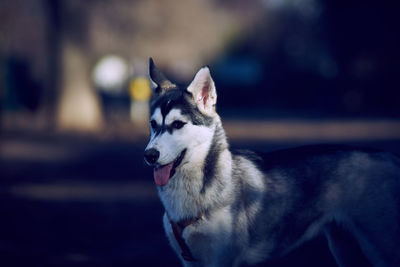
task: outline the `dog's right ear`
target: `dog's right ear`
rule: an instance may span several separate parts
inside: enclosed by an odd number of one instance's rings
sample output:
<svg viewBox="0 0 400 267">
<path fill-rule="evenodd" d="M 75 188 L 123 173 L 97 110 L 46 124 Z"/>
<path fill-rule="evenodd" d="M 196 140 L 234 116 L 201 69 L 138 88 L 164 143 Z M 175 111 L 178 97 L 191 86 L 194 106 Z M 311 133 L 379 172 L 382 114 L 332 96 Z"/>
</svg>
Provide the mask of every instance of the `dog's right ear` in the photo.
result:
<svg viewBox="0 0 400 267">
<path fill-rule="evenodd" d="M 198 71 L 190 85 L 187 87 L 187 91 L 191 93 L 196 104 L 199 110 L 203 113 L 209 115 L 213 115 L 215 112 L 215 107 L 217 99 L 217 96 L 214 82 L 211 76 L 209 68 L 207 66 L 202 68 Z"/>
<path fill-rule="evenodd" d="M 175 88 L 176 88 L 176 85 L 167 79 L 163 73 L 156 67 L 152 58 L 150 58 L 149 61 L 149 79 L 151 84 L 150 88 L 151 87 L 153 94 L 158 95 L 159 95 L 170 89 Z"/>
</svg>

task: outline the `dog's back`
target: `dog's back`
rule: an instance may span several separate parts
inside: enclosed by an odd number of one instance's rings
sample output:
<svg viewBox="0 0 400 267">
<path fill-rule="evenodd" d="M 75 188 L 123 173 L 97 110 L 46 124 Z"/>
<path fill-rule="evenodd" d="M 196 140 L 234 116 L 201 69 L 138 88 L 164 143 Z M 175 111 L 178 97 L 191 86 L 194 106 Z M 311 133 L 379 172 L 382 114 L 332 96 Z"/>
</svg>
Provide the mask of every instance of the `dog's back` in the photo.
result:
<svg viewBox="0 0 400 267">
<path fill-rule="evenodd" d="M 278 151 L 266 154 L 241 152 L 234 157 L 239 162 L 245 159 L 254 164 L 253 168 L 262 170 L 264 179 L 263 194 L 257 193 L 257 188 L 248 183 L 243 183 L 243 209 L 258 209 L 249 220 L 255 223 L 247 225 L 249 242 L 255 249 L 249 248 L 249 261 L 259 258 L 268 258 L 281 255 L 322 231 L 328 235 L 330 248 L 339 264 L 346 265 L 345 253 L 341 249 L 341 240 L 330 234 L 328 225 L 333 221 L 343 225 L 352 233 L 367 257 L 376 266 L 400 266 L 400 257 L 396 250 L 400 245 L 400 160 L 395 155 L 371 149 L 358 149 L 345 146 L 325 145 L 318 145 Z M 237 169 L 238 175 L 233 175 L 241 180 L 252 179 L 255 170 L 248 170 L 247 174 Z M 257 205 L 257 201 L 262 201 L 262 205 Z M 241 214 L 239 208 L 236 214 Z"/>
</svg>

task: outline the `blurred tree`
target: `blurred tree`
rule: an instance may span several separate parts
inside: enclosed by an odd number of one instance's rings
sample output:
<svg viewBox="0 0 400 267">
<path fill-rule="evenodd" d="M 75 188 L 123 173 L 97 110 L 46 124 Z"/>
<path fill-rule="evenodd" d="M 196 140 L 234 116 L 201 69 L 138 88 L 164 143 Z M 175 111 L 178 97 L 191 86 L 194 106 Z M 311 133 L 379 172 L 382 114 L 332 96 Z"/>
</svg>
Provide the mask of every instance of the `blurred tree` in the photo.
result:
<svg viewBox="0 0 400 267">
<path fill-rule="evenodd" d="M 61 12 L 63 23 L 60 30 L 61 50 L 61 89 L 57 113 L 57 124 L 61 129 L 76 130 L 94 131 L 101 128 L 103 123 L 103 118 L 98 95 L 94 92 L 92 84 L 90 80 L 90 70 L 89 57 L 87 56 L 88 46 L 88 32 L 87 11 L 89 7 L 87 2 L 75 1 L 63 1 L 59 7 Z"/>
<path fill-rule="evenodd" d="M 44 75 L 45 75 L 44 80 L 46 81 L 44 95 L 43 93 L 42 111 L 47 118 L 46 120 L 52 129 L 56 123 L 56 105 L 59 94 L 61 72 L 61 59 L 60 61 L 61 49 L 60 39 L 61 33 L 61 0 L 43 0 L 43 4 L 45 16 L 44 15 L 45 20 L 46 42 L 45 44 L 47 52 L 47 68 Z"/>
</svg>

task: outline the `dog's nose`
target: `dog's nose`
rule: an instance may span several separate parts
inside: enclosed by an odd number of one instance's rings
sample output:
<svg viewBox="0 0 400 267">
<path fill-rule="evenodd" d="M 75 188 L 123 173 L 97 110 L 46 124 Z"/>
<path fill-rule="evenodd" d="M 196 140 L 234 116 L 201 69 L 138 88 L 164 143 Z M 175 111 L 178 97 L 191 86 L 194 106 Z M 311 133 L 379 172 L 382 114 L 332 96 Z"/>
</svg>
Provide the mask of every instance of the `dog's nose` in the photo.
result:
<svg viewBox="0 0 400 267">
<path fill-rule="evenodd" d="M 159 151 L 153 148 L 147 150 L 145 150 L 144 155 L 146 162 L 150 165 L 152 165 L 156 163 L 160 155 Z"/>
</svg>

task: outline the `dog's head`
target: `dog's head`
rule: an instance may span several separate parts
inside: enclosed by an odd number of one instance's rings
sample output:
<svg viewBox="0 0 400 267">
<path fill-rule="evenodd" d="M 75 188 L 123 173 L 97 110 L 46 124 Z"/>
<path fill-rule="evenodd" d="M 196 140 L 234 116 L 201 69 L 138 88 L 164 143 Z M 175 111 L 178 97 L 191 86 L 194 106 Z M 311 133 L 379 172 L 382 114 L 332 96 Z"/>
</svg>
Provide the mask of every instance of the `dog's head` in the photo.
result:
<svg viewBox="0 0 400 267">
<path fill-rule="evenodd" d="M 188 165 L 197 163 L 204 160 L 213 138 L 214 130 L 214 121 L 218 116 L 215 109 L 217 96 L 214 83 L 208 67 L 203 67 L 198 71 L 190 85 L 182 89 L 166 78 L 162 72 L 156 67 L 152 59 L 150 59 L 149 66 L 149 76 L 153 95 L 150 105 L 150 123 L 151 137 L 144 154 L 145 160 L 150 166 L 154 167 L 154 178 L 157 185 L 162 186 L 166 185 L 176 172 Z"/>
</svg>

